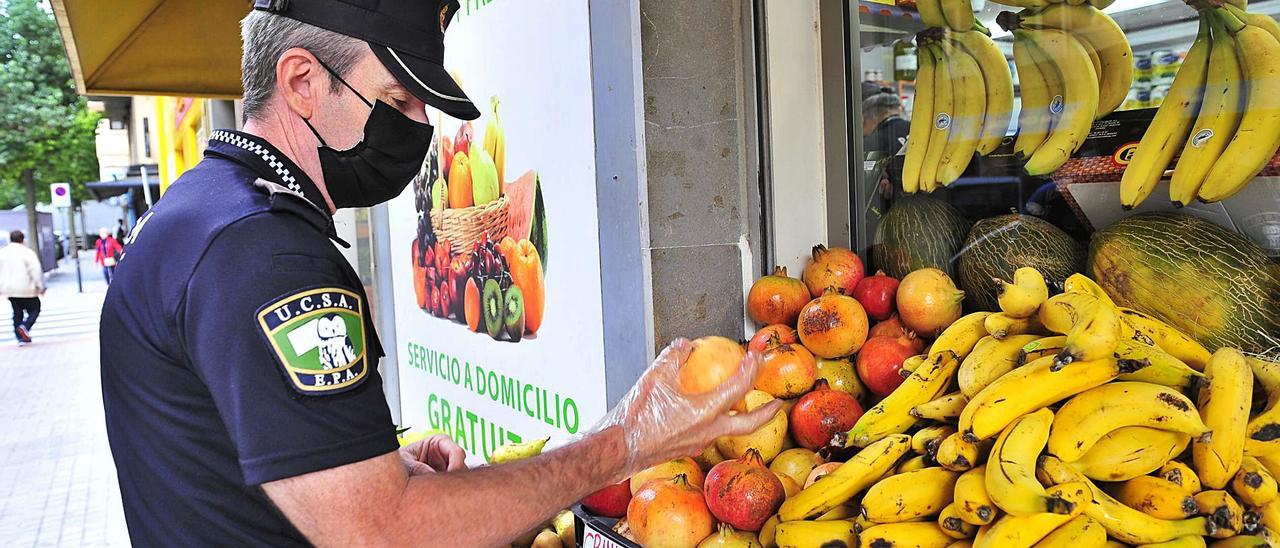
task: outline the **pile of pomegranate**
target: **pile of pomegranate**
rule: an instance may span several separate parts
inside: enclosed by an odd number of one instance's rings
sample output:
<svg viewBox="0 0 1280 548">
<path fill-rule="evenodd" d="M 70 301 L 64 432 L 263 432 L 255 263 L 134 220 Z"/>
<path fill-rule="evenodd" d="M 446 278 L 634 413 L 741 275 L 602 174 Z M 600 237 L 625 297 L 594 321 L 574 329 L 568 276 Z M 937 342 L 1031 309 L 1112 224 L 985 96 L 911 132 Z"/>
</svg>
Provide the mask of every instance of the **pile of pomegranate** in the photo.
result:
<svg viewBox="0 0 1280 548">
<path fill-rule="evenodd" d="M 865 410 L 903 383 L 903 361 L 924 352 L 927 342 L 960 317 L 963 294 L 942 270 L 919 269 L 899 280 L 879 272 L 868 276 L 858 255 L 847 249 L 818 245 L 799 279 L 789 277 L 782 266 L 755 281 L 746 298 L 746 312 L 760 327 L 748 340 L 740 343 L 719 336 L 699 339 L 677 375 L 681 391 L 689 395 L 709 392 L 736 373 L 747 351 L 759 354 L 760 364 L 752 389 L 729 413 L 747 412 L 780 398 L 784 408 L 765 426 L 749 435 L 721 437 L 699 454 L 659 464 L 583 499 L 583 508 L 595 515 L 625 519 L 628 536 L 643 546 L 745 546 L 776 512 L 784 500 L 840 464 L 824 460 L 822 449 L 843 444 L 837 437 L 851 429 Z"/>
</svg>

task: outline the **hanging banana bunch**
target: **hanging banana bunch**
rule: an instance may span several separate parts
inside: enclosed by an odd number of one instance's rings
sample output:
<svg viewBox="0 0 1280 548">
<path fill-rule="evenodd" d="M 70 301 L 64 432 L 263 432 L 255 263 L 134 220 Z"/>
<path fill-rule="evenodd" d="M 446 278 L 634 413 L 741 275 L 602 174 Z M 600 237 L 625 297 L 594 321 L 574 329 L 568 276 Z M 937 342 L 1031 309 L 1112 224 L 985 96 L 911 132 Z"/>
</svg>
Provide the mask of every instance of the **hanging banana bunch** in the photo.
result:
<svg viewBox="0 0 1280 548">
<path fill-rule="evenodd" d="M 1200 30 L 1195 42 L 1188 53 L 1165 100 L 1143 138 L 1121 180 L 1121 204 L 1129 210 L 1147 198 L 1178 155 L 1170 184 L 1170 199 L 1177 208 L 1197 199 L 1207 202 L 1222 201 L 1243 189 L 1265 166 L 1280 147 L 1280 95 L 1275 91 L 1280 83 L 1280 24 L 1266 14 L 1248 13 L 1241 6 L 1228 3 L 1220 7 L 1200 6 Z"/>
<path fill-rule="evenodd" d="M 918 0 L 917 5 L 922 20 L 928 28 L 916 36 L 918 63 L 912 118 L 903 171 L 903 189 L 905 193 L 931 192 L 940 186 L 950 185 L 962 175 L 972 161 L 975 152 L 981 155 L 990 154 L 1001 142 L 1010 124 L 1013 105 L 1013 88 L 1012 75 L 1002 53 L 989 36 L 991 31 L 974 19 L 968 0 Z"/>
</svg>

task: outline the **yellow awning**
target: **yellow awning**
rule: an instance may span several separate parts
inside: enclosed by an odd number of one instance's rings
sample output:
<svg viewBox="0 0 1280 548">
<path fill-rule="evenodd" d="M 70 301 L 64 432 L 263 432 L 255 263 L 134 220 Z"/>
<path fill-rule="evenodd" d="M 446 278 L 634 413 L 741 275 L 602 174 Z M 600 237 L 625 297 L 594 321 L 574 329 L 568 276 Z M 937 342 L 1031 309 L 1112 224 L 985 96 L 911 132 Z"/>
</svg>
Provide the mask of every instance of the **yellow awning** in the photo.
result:
<svg viewBox="0 0 1280 548">
<path fill-rule="evenodd" d="M 79 92 L 88 95 L 159 95 L 222 98 L 241 97 L 239 21 L 251 10 L 251 2 L 242 0 L 52 0 L 53 9 Z"/>
</svg>

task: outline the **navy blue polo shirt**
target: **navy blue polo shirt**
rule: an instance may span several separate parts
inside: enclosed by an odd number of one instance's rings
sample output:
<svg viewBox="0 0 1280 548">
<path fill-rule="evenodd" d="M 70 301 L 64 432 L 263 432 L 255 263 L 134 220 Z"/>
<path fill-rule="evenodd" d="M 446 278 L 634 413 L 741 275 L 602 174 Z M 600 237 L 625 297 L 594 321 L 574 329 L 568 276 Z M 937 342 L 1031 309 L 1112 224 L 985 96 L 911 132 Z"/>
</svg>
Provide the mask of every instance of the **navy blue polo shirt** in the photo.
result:
<svg viewBox="0 0 1280 548">
<path fill-rule="evenodd" d="M 305 540 L 263 493 L 263 483 L 368 459 L 398 449 L 393 426 L 376 366 L 382 354 L 359 278 L 330 240 L 339 241 L 319 190 L 295 164 L 263 139 L 239 132 L 217 131 L 211 139 L 203 161 L 180 177 L 135 227 L 105 299 L 101 322 L 101 373 L 109 441 L 118 472 L 128 530 L 135 545 L 305 545 Z"/>
</svg>

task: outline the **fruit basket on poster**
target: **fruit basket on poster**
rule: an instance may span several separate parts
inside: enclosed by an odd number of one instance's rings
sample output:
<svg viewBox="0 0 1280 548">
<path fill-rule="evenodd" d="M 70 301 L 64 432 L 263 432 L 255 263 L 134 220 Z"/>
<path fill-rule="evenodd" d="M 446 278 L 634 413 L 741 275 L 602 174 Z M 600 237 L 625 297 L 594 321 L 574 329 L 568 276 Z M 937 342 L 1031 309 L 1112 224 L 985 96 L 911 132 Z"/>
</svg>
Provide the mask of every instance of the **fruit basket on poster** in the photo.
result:
<svg viewBox="0 0 1280 548">
<path fill-rule="evenodd" d="M 462 208 L 438 209 L 430 211 L 431 226 L 437 237 L 452 243 L 454 256 L 471 249 L 487 232 L 490 240 L 499 241 L 508 234 L 508 197 L 504 194 L 494 201 L 481 205 Z"/>
</svg>

